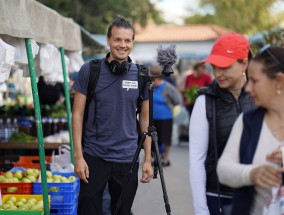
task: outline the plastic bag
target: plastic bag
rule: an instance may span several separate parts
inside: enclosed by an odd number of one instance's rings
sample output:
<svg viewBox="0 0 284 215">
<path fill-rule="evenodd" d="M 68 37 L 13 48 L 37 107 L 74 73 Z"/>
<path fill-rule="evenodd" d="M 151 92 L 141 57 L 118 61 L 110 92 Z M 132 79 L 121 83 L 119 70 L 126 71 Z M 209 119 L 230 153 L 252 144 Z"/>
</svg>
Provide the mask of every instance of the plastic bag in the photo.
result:
<svg viewBox="0 0 284 215">
<path fill-rule="evenodd" d="M 171 112 L 173 112 L 174 122 L 175 123 L 178 125 L 188 125 L 189 123 L 189 116 L 188 112 L 184 106 L 182 105 L 177 105 L 173 107 L 173 111 Z"/>
<path fill-rule="evenodd" d="M 53 151 L 52 156 L 52 162 L 50 163 L 50 167 L 51 171 L 62 172 L 74 172 L 74 166 L 71 162 L 71 159 L 70 146 L 65 144 L 58 147 L 58 155 L 55 155 L 55 151 Z"/>
</svg>

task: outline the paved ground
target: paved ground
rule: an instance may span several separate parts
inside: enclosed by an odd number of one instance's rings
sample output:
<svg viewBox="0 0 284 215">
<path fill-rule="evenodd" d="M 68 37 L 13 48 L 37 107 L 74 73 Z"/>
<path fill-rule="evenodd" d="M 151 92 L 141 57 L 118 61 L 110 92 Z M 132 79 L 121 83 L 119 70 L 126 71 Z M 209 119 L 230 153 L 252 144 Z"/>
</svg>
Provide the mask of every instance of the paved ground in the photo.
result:
<svg viewBox="0 0 284 215">
<path fill-rule="evenodd" d="M 180 146 L 173 146 L 170 154 L 171 158 L 171 166 L 164 168 L 164 176 L 166 184 L 166 187 L 172 212 L 171 215 L 193 215 L 193 209 L 188 177 L 188 146 L 184 144 Z M 137 194 L 135 199 L 133 207 L 133 211 L 134 215 L 166 215 L 165 204 L 164 204 L 162 188 L 160 178 L 158 174 L 158 179 L 153 179 L 150 184 L 143 184 L 139 183 Z M 143 152 L 141 152 L 140 157 L 143 158 Z M 139 174 L 141 174 L 141 170 L 140 168 Z"/>
</svg>

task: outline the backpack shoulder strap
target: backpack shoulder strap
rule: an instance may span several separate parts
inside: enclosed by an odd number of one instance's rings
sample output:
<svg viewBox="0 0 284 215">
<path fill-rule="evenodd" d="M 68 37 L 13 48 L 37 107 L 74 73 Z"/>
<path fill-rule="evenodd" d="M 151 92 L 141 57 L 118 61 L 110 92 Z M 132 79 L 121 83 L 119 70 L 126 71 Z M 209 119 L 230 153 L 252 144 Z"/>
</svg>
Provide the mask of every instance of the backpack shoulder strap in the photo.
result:
<svg viewBox="0 0 284 215">
<path fill-rule="evenodd" d="M 90 102 L 95 93 L 95 89 L 97 84 L 100 73 L 100 60 L 91 60 L 90 62 L 90 66 L 89 77 L 87 89 L 87 95 L 85 108 L 84 115 L 84 119 L 87 119 L 88 117 L 88 111 Z"/>
<path fill-rule="evenodd" d="M 100 73 L 100 60 L 94 60 L 90 61 L 90 70 L 88 84 L 87 99 L 91 99 L 94 94 L 97 83 Z"/>
<path fill-rule="evenodd" d="M 144 96 L 144 91 L 145 93 L 147 83 L 147 79 L 149 76 L 149 71 L 147 67 L 143 65 L 137 64 L 136 65 L 138 69 L 138 82 L 139 96 L 137 102 L 137 109 L 136 114 L 139 114 L 141 111 L 142 104 Z"/>
</svg>

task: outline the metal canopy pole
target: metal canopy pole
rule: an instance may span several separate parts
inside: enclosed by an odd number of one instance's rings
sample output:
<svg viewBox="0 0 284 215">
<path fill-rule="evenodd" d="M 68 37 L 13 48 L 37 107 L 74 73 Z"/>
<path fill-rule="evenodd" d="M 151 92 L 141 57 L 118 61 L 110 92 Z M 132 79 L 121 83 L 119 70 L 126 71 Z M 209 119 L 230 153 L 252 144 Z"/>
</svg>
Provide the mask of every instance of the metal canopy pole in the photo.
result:
<svg viewBox="0 0 284 215">
<path fill-rule="evenodd" d="M 41 174 L 42 190 L 43 195 L 44 213 L 45 215 L 49 215 L 50 213 L 49 209 L 48 196 L 47 176 L 46 175 L 45 153 L 44 148 L 43 133 L 42 129 L 41 116 L 40 105 L 38 95 L 38 91 L 35 72 L 34 61 L 32 51 L 31 43 L 30 39 L 26 38 L 25 41 L 26 48 L 30 75 L 31 81 L 32 90 L 34 106 L 35 111 L 36 123 L 37 132 L 38 144 L 40 163 Z"/>
<path fill-rule="evenodd" d="M 67 78 L 67 74 L 66 69 L 64 48 L 61 47 L 60 50 L 62 65 L 63 74 L 64 82 L 65 101 L 66 102 L 67 116 L 68 126 L 70 142 L 71 156 L 71 161 L 73 165 L 74 163 L 74 151 L 72 133 L 72 118 L 71 109 L 69 92 L 69 88 Z"/>
</svg>

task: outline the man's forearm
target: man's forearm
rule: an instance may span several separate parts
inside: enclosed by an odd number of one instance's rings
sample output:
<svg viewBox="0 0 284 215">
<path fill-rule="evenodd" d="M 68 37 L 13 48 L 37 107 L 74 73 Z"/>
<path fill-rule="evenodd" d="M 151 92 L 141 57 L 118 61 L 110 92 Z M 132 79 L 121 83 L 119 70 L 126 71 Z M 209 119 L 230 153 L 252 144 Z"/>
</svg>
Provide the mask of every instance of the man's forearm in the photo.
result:
<svg viewBox="0 0 284 215">
<path fill-rule="evenodd" d="M 82 144 L 82 125 L 83 121 L 82 117 L 74 116 L 73 115 L 72 122 L 73 137 L 74 151 L 74 157 L 76 158 L 74 159 L 83 157 Z"/>
<path fill-rule="evenodd" d="M 143 108 L 139 118 L 141 130 L 142 132 L 146 132 L 148 131 L 149 123 L 149 118 L 148 103 L 144 104 L 143 103 Z M 144 144 L 145 160 L 151 162 L 151 149 L 152 141 L 151 137 L 147 136 L 146 137 Z"/>
</svg>

